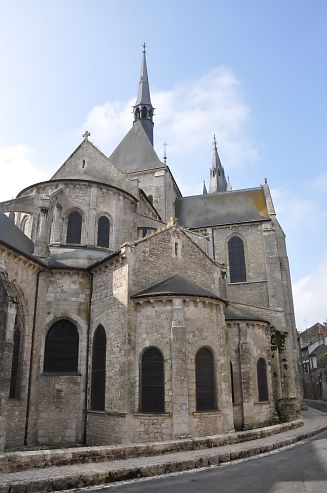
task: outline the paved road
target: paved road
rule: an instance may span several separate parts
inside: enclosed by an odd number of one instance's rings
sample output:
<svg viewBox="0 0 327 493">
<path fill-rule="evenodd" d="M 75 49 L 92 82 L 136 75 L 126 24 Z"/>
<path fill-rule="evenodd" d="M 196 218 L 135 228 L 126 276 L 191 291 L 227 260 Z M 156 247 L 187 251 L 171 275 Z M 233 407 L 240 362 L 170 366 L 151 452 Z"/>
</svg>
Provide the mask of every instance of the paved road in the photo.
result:
<svg viewBox="0 0 327 493">
<path fill-rule="evenodd" d="M 327 402 L 324 401 L 314 400 L 305 399 L 304 402 L 305 402 L 307 406 L 313 407 L 315 409 L 325 412 L 327 412 Z M 327 490 L 326 491 L 327 493 Z"/>
<path fill-rule="evenodd" d="M 296 446 L 267 456 L 197 472 L 184 473 L 173 476 L 106 487 L 83 490 L 89 492 L 106 493 L 203 493 L 327 493 L 327 431 L 303 443 Z"/>
</svg>

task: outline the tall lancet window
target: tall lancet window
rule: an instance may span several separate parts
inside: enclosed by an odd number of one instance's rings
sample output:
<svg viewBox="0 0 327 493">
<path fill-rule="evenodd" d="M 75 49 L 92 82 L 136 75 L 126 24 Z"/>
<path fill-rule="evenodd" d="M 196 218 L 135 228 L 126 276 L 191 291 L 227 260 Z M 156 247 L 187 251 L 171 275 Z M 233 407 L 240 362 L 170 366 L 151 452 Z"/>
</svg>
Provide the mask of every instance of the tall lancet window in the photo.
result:
<svg viewBox="0 0 327 493">
<path fill-rule="evenodd" d="M 97 242 L 97 246 L 109 248 L 110 223 L 109 219 L 105 216 L 101 216 L 98 221 L 98 231 Z"/>
<path fill-rule="evenodd" d="M 16 325 L 14 332 L 13 343 L 13 347 L 12 362 L 10 382 L 9 398 L 14 398 L 12 399 L 18 398 L 19 394 L 19 388 L 18 384 L 19 376 L 19 367 L 21 347 L 21 332 L 19 326 Z"/>
<path fill-rule="evenodd" d="M 164 360 L 161 352 L 158 348 L 150 347 L 143 352 L 141 363 L 140 401 L 140 411 L 146 413 L 164 413 L 165 409 L 165 403 L 164 372 Z"/>
<path fill-rule="evenodd" d="M 205 347 L 203 347 L 196 353 L 195 362 L 196 390 L 196 410 L 200 412 L 205 411 L 211 411 L 216 409 L 216 395 L 215 386 L 214 363 L 213 355 L 210 349 Z"/>
<path fill-rule="evenodd" d="M 74 211 L 69 214 L 67 224 L 67 230 L 66 243 L 79 244 L 81 243 L 82 223 L 82 217 L 80 213 L 76 211 Z"/>
<path fill-rule="evenodd" d="M 91 410 L 105 411 L 105 393 L 106 371 L 106 347 L 107 343 L 105 329 L 99 325 L 95 332 L 93 341 L 92 362 L 91 387 Z"/>
<path fill-rule="evenodd" d="M 229 268 L 230 276 L 230 283 L 242 282 L 246 282 L 246 270 L 244 249 L 244 245 L 243 241 L 239 236 L 235 235 L 228 241 Z"/>
<path fill-rule="evenodd" d="M 269 400 L 268 392 L 267 377 L 266 363 L 264 359 L 260 358 L 257 363 L 257 371 L 258 393 L 258 400 L 261 401 L 265 401 Z"/>
</svg>

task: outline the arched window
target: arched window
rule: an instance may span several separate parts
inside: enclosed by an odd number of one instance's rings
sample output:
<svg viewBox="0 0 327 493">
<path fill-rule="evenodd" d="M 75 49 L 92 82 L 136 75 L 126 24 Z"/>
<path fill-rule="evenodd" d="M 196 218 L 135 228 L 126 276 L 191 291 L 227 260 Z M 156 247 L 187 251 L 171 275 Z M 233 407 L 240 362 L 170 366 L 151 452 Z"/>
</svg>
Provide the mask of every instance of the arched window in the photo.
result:
<svg viewBox="0 0 327 493">
<path fill-rule="evenodd" d="M 140 386 L 141 390 L 140 394 L 141 400 L 140 411 L 147 413 L 164 413 L 165 409 L 164 382 L 164 362 L 162 354 L 158 348 L 150 347 L 143 352 L 141 363 L 141 379 Z"/>
<path fill-rule="evenodd" d="M 21 341 L 21 332 L 18 326 L 16 326 L 14 331 L 13 346 L 12 362 L 11 371 L 10 383 L 9 398 L 18 398 L 19 389 L 18 388 L 19 366 L 20 359 Z"/>
<path fill-rule="evenodd" d="M 140 112 L 139 108 L 136 108 L 134 115 L 135 113 L 135 120 L 138 120 L 140 116 Z"/>
<path fill-rule="evenodd" d="M 101 216 L 98 221 L 98 231 L 97 242 L 97 246 L 109 248 L 109 244 L 110 224 L 109 219 L 105 216 Z"/>
<path fill-rule="evenodd" d="M 231 386 L 232 401 L 233 405 L 235 403 L 234 386 L 234 381 L 233 366 L 231 362 L 230 363 L 230 370 Z"/>
<path fill-rule="evenodd" d="M 91 389 L 91 410 L 105 410 L 105 392 L 106 370 L 106 336 L 104 327 L 100 326 L 96 329 L 93 341 L 92 360 Z"/>
<path fill-rule="evenodd" d="M 257 373 L 258 389 L 258 393 L 259 401 L 265 401 L 269 400 L 268 393 L 267 377 L 266 364 L 265 360 L 262 358 L 260 358 L 257 363 Z"/>
<path fill-rule="evenodd" d="M 146 118 L 147 116 L 147 108 L 144 106 L 142 109 L 142 118 Z"/>
<path fill-rule="evenodd" d="M 215 387 L 214 364 L 213 355 L 209 348 L 202 347 L 197 353 L 195 359 L 196 388 L 196 411 L 211 411 L 216 409 L 216 396 Z"/>
<path fill-rule="evenodd" d="M 62 319 L 54 323 L 48 331 L 45 341 L 44 364 L 44 372 L 65 373 L 76 373 L 78 369 L 79 335 L 77 329 L 74 324 L 67 320 Z"/>
<path fill-rule="evenodd" d="M 80 244 L 81 243 L 82 221 L 82 217 L 80 213 L 76 211 L 74 211 L 69 214 L 67 225 L 67 232 L 66 243 Z"/>
<path fill-rule="evenodd" d="M 239 282 L 246 282 L 246 271 L 244 250 L 244 246 L 243 241 L 240 237 L 235 235 L 228 241 L 229 266 L 230 274 L 230 283 Z"/>
</svg>

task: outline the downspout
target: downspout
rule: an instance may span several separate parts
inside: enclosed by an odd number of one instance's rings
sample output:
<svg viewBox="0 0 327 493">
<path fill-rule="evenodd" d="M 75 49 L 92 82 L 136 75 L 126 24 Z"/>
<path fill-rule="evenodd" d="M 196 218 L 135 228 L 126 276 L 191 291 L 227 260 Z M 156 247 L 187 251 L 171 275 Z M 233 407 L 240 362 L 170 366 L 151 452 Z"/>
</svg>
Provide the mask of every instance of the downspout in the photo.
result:
<svg viewBox="0 0 327 493">
<path fill-rule="evenodd" d="M 85 385 L 84 416 L 84 423 L 83 440 L 83 444 L 86 444 L 87 438 L 87 408 L 88 402 L 89 374 L 90 344 L 91 322 L 91 312 L 93 292 L 93 284 L 94 274 L 92 271 L 90 274 L 90 290 L 89 303 L 88 318 L 87 337 L 86 358 L 85 381 Z"/>
<path fill-rule="evenodd" d="M 35 340 L 35 333 L 37 310 L 38 296 L 39 290 L 39 286 L 40 274 L 44 272 L 46 269 L 44 266 L 43 269 L 38 271 L 36 281 L 35 293 L 34 308 L 33 319 L 32 334 L 30 356 L 30 360 L 28 382 L 28 386 L 27 399 L 25 421 L 24 446 L 28 445 L 27 444 L 28 434 L 29 425 L 30 409 L 31 393 L 32 377 L 33 361 L 33 357 Z"/>
</svg>

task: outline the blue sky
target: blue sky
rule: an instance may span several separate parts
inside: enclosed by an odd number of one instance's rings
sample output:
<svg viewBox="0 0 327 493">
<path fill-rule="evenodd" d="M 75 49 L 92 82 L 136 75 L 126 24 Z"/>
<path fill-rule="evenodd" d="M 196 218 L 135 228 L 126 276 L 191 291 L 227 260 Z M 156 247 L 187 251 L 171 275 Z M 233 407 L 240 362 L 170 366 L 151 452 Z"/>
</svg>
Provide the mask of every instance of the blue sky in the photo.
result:
<svg viewBox="0 0 327 493">
<path fill-rule="evenodd" d="M 148 65 L 153 104 L 156 108 L 155 144 L 158 154 L 162 157 L 162 142 L 167 141 L 168 162 L 184 194 L 201 193 L 203 179 L 208 179 L 212 153 L 212 133 L 216 133 L 222 162 L 234 188 L 245 188 L 259 185 L 268 177 L 281 224 L 286 232 L 294 289 L 297 322 L 300 329 L 327 318 L 327 271 L 326 224 L 327 210 L 325 196 L 327 181 L 327 93 L 326 47 L 327 43 L 327 3 L 323 0 L 304 1 L 206 0 L 153 1 L 111 0 L 4 1 L 0 0 L 0 168 L 1 172 L 0 201 L 13 196 L 24 186 L 51 176 L 78 144 L 85 129 L 91 130 L 91 140 L 109 155 L 132 123 L 130 108 L 136 95 L 143 40 L 148 44 Z"/>
</svg>

